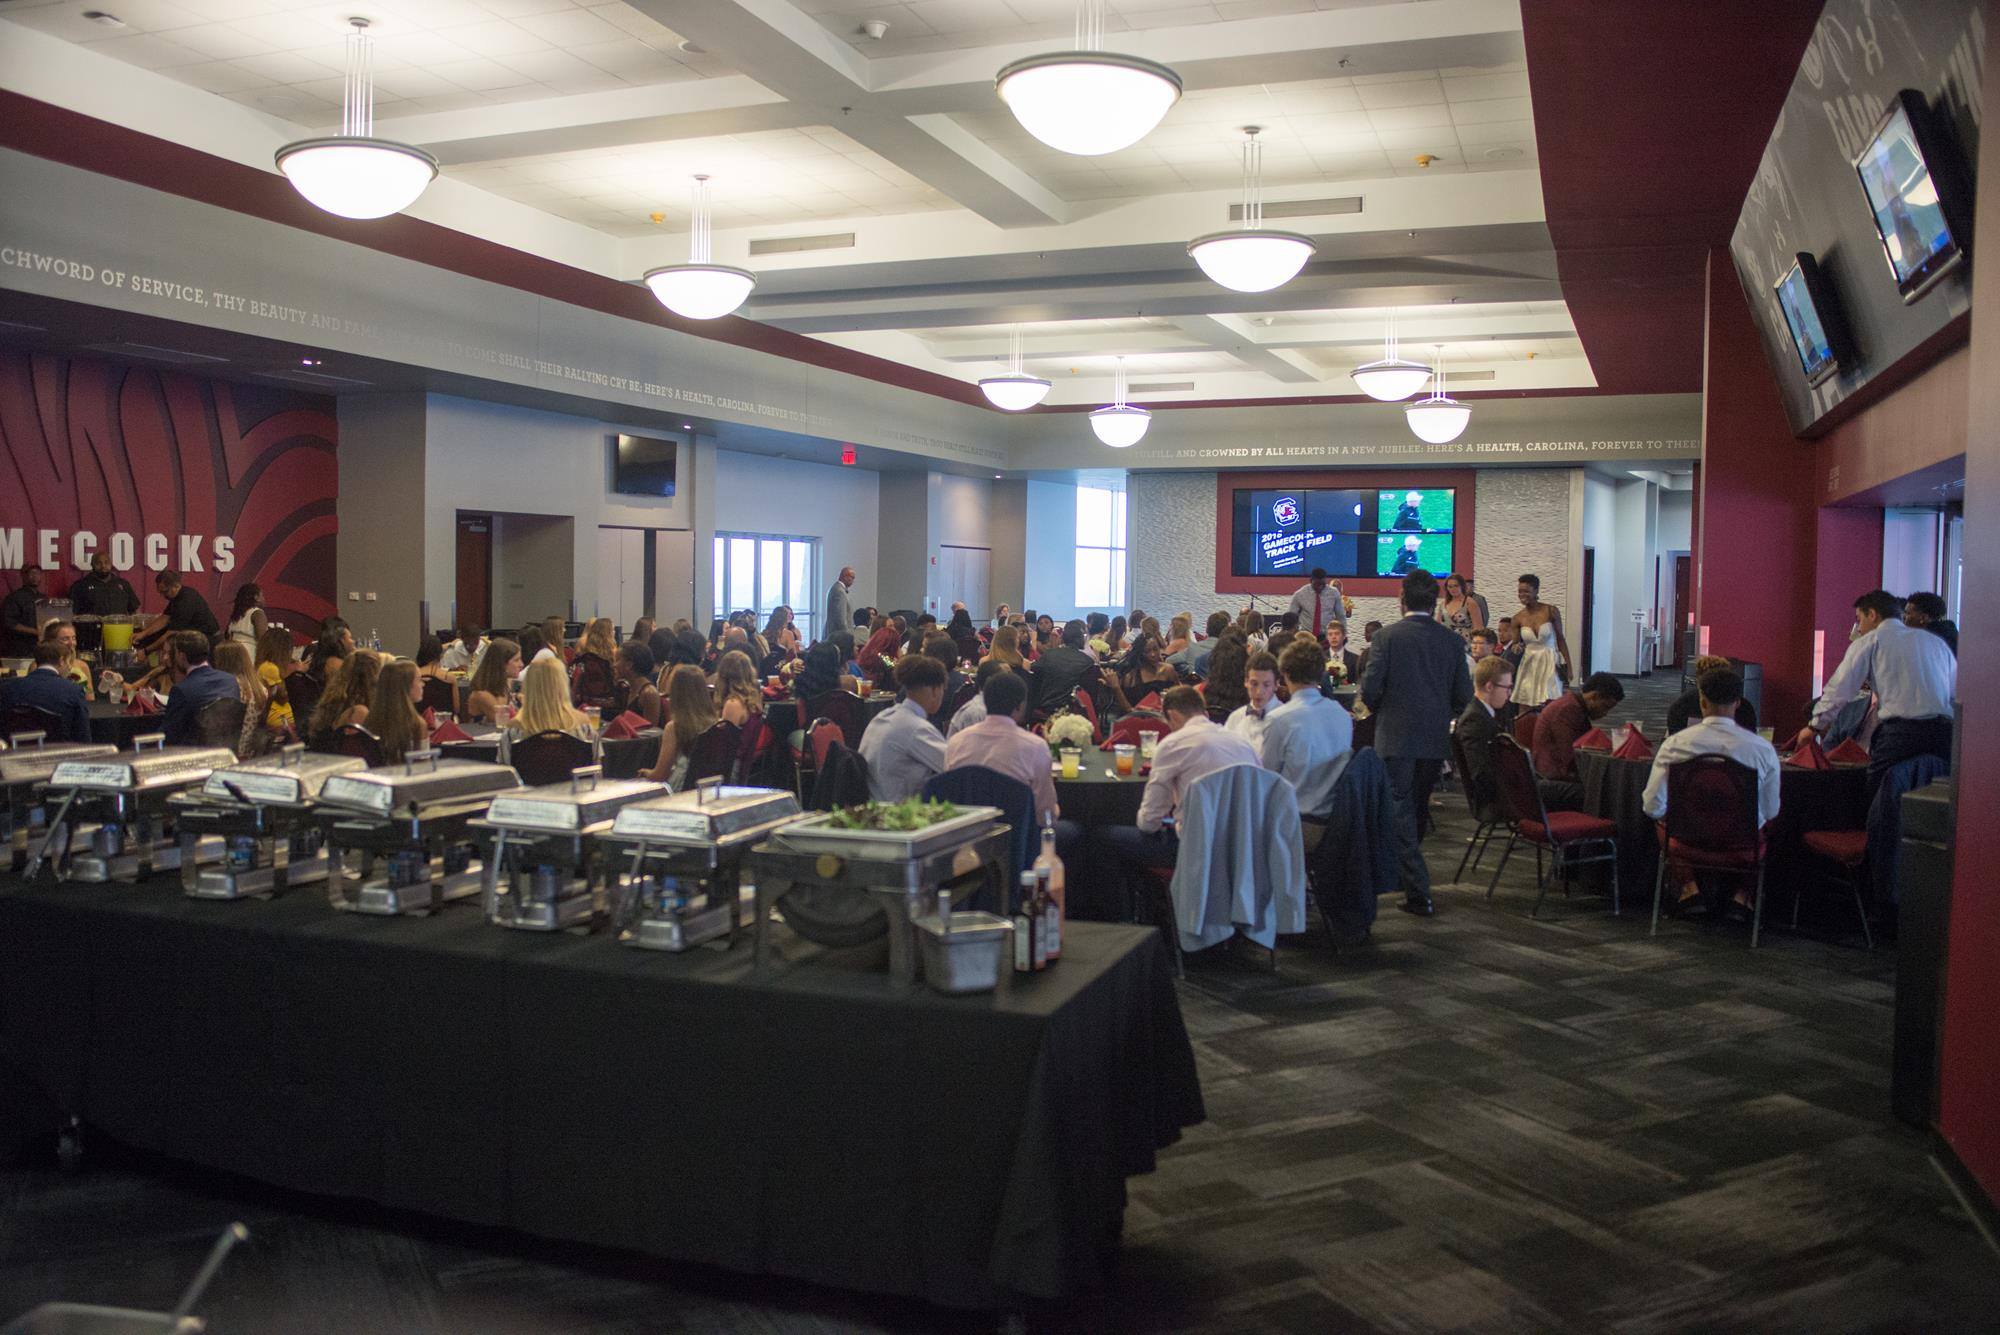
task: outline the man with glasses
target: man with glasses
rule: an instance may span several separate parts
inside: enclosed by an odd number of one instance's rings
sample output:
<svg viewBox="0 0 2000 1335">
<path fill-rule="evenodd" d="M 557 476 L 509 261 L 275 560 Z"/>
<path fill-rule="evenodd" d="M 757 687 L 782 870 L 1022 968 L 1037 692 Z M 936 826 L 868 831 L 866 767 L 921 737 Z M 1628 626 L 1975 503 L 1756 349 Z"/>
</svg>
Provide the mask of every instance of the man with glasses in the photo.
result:
<svg viewBox="0 0 2000 1335">
<path fill-rule="evenodd" d="M 1473 673 L 1473 699 L 1456 720 L 1456 733 L 1463 749 L 1466 772 L 1464 780 L 1478 807 L 1483 810 L 1498 802 L 1490 747 L 1494 740 L 1510 730 L 1516 713 L 1511 701 L 1514 682 L 1514 666 L 1501 656 L 1489 656 L 1479 659 Z"/>
</svg>

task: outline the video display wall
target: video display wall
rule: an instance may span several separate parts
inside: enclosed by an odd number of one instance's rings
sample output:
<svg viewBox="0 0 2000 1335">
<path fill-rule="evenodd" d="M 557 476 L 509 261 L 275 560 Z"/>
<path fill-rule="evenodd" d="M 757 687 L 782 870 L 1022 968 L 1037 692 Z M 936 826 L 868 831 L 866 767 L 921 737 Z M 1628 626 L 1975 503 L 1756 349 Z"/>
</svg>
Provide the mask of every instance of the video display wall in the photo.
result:
<svg viewBox="0 0 2000 1335">
<path fill-rule="evenodd" d="M 1442 576 L 1455 567 L 1456 488 L 1379 487 L 1363 489 L 1236 489 L 1230 534 L 1232 575 L 1241 576 L 1305 575 L 1317 567 L 1336 578 L 1373 577 L 1396 578 L 1420 568 Z"/>
</svg>

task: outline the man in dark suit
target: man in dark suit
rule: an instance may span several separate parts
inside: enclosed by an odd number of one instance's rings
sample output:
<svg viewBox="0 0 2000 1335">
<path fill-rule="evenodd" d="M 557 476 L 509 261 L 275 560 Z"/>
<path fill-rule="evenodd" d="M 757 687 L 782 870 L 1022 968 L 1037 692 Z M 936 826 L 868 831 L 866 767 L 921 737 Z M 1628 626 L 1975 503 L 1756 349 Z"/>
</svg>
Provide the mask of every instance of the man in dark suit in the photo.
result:
<svg viewBox="0 0 2000 1335">
<path fill-rule="evenodd" d="M 1060 643 L 1043 652 L 1035 664 L 1031 674 L 1035 684 L 1033 711 L 1043 717 L 1070 706 L 1076 689 L 1080 687 L 1095 688 L 1100 678 L 1098 666 L 1085 651 L 1085 623 L 1078 618 L 1064 624 Z"/>
<path fill-rule="evenodd" d="M 1388 771 L 1396 814 L 1403 910 L 1426 918 L 1434 913 L 1429 874 L 1420 846 L 1420 817 L 1448 751 L 1451 722 L 1473 699 L 1463 639 L 1434 618 L 1439 589 L 1435 576 L 1419 570 L 1404 577 L 1401 597 L 1404 619 L 1374 635 L 1361 685 L 1360 698 L 1376 718 L 1375 747 Z"/>
<path fill-rule="evenodd" d="M 89 716 L 82 688 L 61 674 L 63 645 L 51 640 L 36 644 L 32 651 L 35 667 L 25 675 L 0 681 L 0 711 L 21 707 L 30 707 L 46 711 L 56 716 L 58 723 L 49 730 L 49 741 L 89 742 L 90 738 Z"/>
<path fill-rule="evenodd" d="M 196 716 L 202 707 L 218 699 L 240 699 L 239 687 L 235 677 L 211 666 L 209 638 L 198 631 L 174 631 L 167 640 L 167 652 L 180 676 L 170 693 L 162 717 L 162 730 L 168 745 L 192 745 L 199 742 Z"/>
<path fill-rule="evenodd" d="M 1466 773 L 1462 776 L 1476 807 L 1484 812 L 1498 805 L 1491 753 L 1492 741 L 1510 731 L 1515 712 L 1511 700 L 1515 668 L 1503 658 L 1491 656 L 1481 659 L 1473 669 L 1473 700 L 1458 717 L 1455 731 L 1462 750 Z"/>
<path fill-rule="evenodd" d="M 1362 656 L 1347 649 L 1347 632 L 1344 624 L 1336 622 L 1329 624 L 1326 635 L 1329 660 L 1329 675 L 1338 686 L 1358 685 L 1363 667 Z"/>
</svg>

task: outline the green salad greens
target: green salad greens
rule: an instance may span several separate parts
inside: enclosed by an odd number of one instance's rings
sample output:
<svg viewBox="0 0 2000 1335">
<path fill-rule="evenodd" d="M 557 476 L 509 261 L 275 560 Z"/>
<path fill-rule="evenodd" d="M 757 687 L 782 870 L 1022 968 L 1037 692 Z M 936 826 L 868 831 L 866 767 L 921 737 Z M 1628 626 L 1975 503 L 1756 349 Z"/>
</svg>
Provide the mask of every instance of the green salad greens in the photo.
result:
<svg viewBox="0 0 2000 1335">
<path fill-rule="evenodd" d="M 836 829 L 912 832 L 953 818 L 961 814 L 952 803 L 936 800 L 926 801 L 913 797 L 894 803 L 868 802 L 864 804 L 836 810 L 831 815 L 829 825 Z"/>
</svg>

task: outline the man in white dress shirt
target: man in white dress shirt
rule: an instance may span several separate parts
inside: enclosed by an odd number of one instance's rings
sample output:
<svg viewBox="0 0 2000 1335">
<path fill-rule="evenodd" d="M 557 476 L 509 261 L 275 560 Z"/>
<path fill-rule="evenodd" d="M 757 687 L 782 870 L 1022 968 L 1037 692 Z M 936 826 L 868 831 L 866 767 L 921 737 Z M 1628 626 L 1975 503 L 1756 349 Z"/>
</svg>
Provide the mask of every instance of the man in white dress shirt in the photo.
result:
<svg viewBox="0 0 2000 1335">
<path fill-rule="evenodd" d="M 1333 791 L 1352 754 L 1353 724 L 1347 709 L 1319 690 L 1327 668 L 1324 654 L 1317 642 L 1301 638 L 1286 646 L 1279 663 L 1290 692 L 1290 700 L 1270 712 L 1261 748 L 1263 766 L 1282 774 L 1294 788 L 1308 851 L 1317 846 L 1333 802 Z"/>
<path fill-rule="evenodd" d="M 1297 615 L 1299 628 L 1317 638 L 1322 637 L 1330 620 L 1345 626 L 1346 620 L 1340 585 L 1329 582 L 1327 573 L 1322 567 L 1311 570 L 1309 582 L 1294 593 L 1287 609 Z"/>
<path fill-rule="evenodd" d="M 946 769 L 947 743 L 933 720 L 943 703 L 946 686 L 945 665 L 921 653 L 912 653 L 897 662 L 893 673 L 905 699 L 869 722 L 857 748 L 867 764 L 870 796 L 876 802 L 892 803 L 917 795 L 927 780 Z"/>
<path fill-rule="evenodd" d="M 1808 724 L 1796 737 L 1799 745 L 1827 730 L 1841 707 L 1860 696 L 1866 683 L 1873 684 L 1879 722 L 1869 747 L 1868 786 L 1870 802 L 1885 773 L 1902 762 L 1928 753 L 1950 764 L 1957 659 L 1942 638 L 1902 622 L 1902 602 L 1887 591 L 1875 590 L 1861 596 L 1854 603 L 1857 634 L 1822 694 Z"/>
<path fill-rule="evenodd" d="M 1258 651 L 1247 660 L 1244 685 L 1250 701 L 1232 711 L 1223 725 L 1226 731 L 1247 741 L 1261 753 L 1269 713 L 1277 705 L 1278 661 L 1270 652 Z"/>
<path fill-rule="evenodd" d="M 1734 721 L 1742 693 L 1741 676 L 1729 668 L 1715 668 L 1701 675 L 1697 683 L 1701 721 L 1670 735 L 1657 751 L 1642 801 L 1645 814 L 1655 821 L 1665 816 L 1668 804 L 1668 774 L 1673 765 L 1703 755 L 1721 755 L 1749 767 L 1756 773 L 1758 786 L 1757 816 L 1760 829 L 1768 826 L 1781 809 L 1781 766 L 1774 745 Z M 1677 907 L 1691 906 L 1701 895 L 1699 883 L 1690 882 L 1682 886 Z M 1747 886 L 1739 884 L 1734 893 L 1734 905 L 1745 912 L 1755 911 Z"/>
</svg>

